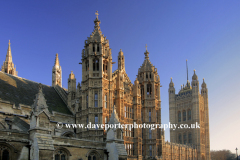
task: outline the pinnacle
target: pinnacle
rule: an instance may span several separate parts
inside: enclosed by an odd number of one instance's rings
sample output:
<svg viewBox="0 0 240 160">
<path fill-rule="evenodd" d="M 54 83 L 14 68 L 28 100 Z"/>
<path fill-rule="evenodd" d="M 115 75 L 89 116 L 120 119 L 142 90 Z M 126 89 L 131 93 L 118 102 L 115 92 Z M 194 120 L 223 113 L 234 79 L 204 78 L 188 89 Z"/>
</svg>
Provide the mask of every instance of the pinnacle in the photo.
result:
<svg viewBox="0 0 240 160">
<path fill-rule="evenodd" d="M 8 45 L 9 43 L 6 57 L 6 60 L 4 61 L 8 62 L 12 62 L 12 58 L 11 49 L 10 43 L 11 44 L 9 39 L 9 41 Z"/>
<path fill-rule="evenodd" d="M 56 53 L 55 64 L 55 66 L 59 66 L 60 65 L 58 55 L 58 53 Z"/>
</svg>

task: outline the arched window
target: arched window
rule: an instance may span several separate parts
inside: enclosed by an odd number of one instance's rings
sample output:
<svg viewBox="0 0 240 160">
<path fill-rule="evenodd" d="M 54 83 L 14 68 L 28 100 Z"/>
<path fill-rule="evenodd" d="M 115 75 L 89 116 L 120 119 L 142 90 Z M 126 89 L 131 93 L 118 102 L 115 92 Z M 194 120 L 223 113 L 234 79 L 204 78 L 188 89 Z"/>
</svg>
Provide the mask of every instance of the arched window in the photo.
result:
<svg viewBox="0 0 240 160">
<path fill-rule="evenodd" d="M 191 144 L 192 144 L 192 134 L 190 133 L 188 133 L 188 143 Z"/>
<path fill-rule="evenodd" d="M 93 71 L 99 71 L 99 59 L 94 59 L 93 62 Z"/>
<path fill-rule="evenodd" d="M 99 160 L 100 158 L 98 154 L 94 151 L 92 152 L 88 155 L 88 160 Z"/>
<path fill-rule="evenodd" d="M 151 90 L 152 86 L 151 84 L 147 84 L 147 95 L 151 95 L 152 91 L 152 88 Z"/>
<path fill-rule="evenodd" d="M 152 145 L 150 145 L 149 148 L 149 156 L 152 156 Z"/>
<path fill-rule="evenodd" d="M 149 122 L 151 122 L 151 109 L 149 109 Z"/>
<path fill-rule="evenodd" d="M 182 136 L 180 132 L 178 135 L 178 140 L 181 145 L 182 142 Z"/>
<path fill-rule="evenodd" d="M 148 80 L 148 73 L 146 73 L 146 77 Z"/>
<path fill-rule="evenodd" d="M 55 155 L 55 160 L 68 160 L 68 156 L 67 152 L 61 149 L 62 150 L 58 150 L 56 151 L 54 157 Z"/>
<path fill-rule="evenodd" d="M 95 52 L 95 44 L 93 44 L 93 52 Z"/>
<path fill-rule="evenodd" d="M 4 146 L 0 146 L 0 159 L 3 160 L 10 160 L 10 151 L 8 147 Z"/>
<path fill-rule="evenodd" d="M 178 122 L 181 122 L 181 112 L 179 110 L 178 115 Z"/>
<path fill-rule="evenodd" d="M 97 107 L 98 107 L 98 94 L 99 93 L 95 92 L 94 99 L 94 106 Z"/>
<path fill-rule="evenodd" d="M 98 129 L 98 125 L 97 127 L 98 121 L 98 115 L 95 115 L 95 129 Z"/>
<path fill-rule="evenodd" d="M 185 132 L 183 135 L 183 143 L 186 144 L 187 142 L 187 136 Z"/>
<path fill-rule="evenodd" d="M 97 52 L 99 52 L 99 44 L 97 44 Z"/>
<path fill-rule="evenodd" d="M 188 120 L 191 120 L 191 110 L 189 108 L 188 113 Z"/>
<path fill-rule="evenodd" d="M 186 121 L 186 111 L 184 109 L 183 114 L 183 121 Z"/>
<path fill-rule="evenodd" d="M 152 131 L 150 127 L 149 130 L 149 139 L 152 139 Z"/>
</svg>

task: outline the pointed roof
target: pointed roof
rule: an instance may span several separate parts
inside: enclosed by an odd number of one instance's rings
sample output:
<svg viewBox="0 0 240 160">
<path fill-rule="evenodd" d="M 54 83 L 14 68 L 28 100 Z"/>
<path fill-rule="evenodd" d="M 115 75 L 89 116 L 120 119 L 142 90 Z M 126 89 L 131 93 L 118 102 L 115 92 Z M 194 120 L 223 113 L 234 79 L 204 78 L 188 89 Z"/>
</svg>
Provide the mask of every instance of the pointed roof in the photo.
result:
<svg viewBox="0 0 240 160">
<path fill-rule="evenodd" d="M 203 82 L 201 86 L 203 88 L 207 88 L 207 86 L 205 82 L 205 79 L 203 77 Z"/>
<path fill-rule="evenodd" d="M 198 80 L 198 77 L 195 72 L 196 70 L 194 68 L 194 75 L 192 76 L 192 80 Z"/>
<path fill-rule="evenodd" d="M 6 57 L 6 60 L 4 61 L 8 62 L 12 62 L 12 58 L 11 49 L 10 43 L 11 44 L 9 39 L 9 41 L 8 45 L 9 43 Z"/>
<path fill-rule="evenodd" d="M 56 53 L 55 64 L 53 65 L 57 66 L 60 66 L 58 55 L 58 53 Z"/>
<path fill-rule="evenodd" d="M 102 35 L 102 33 L 100 29 L 100 23 L 101 23 L 99 19 L 98 18 L 98 14 L 99 16 L 98 11 L 96 11 L 95 16 L 96 14 L 96 19 L 94 21 L 95 26 L 94 27 L 94 31 L 92 32 L 92 36 L 94 36 L 96 34 Z"/>
<path fill-rule="evenodd" d="M 113 111 L 111 115 L 111 117 L 108 123 L 109 124 L 119 124 L 120 122 L 118 116 L 116 112 L 115 105 L 113 107 Z"/>
<path fill-rule="evenodd" d="M 42 91 L 42 85 L 40 82 L 38 86 L 39 90 L 37 94 L 36 93 L 36 98 L 35 98 L 33 106 L 32 104 L 33 112 L 38 113 L 46 109 L 48 109 L 48 107 L 46 103 L 46 100 Z"/>
<path fill-rule="evenodd" d="M 150 71 L 155 71 L 155 65 L 154 67 L 149 58 L 149 53 L 147 49 L 147 45 L 146 47 L 146 51 L 144 52 L 145 56 L 145 59 L 143 63 L 139 69 L 139 72 Z"/>
</svg>

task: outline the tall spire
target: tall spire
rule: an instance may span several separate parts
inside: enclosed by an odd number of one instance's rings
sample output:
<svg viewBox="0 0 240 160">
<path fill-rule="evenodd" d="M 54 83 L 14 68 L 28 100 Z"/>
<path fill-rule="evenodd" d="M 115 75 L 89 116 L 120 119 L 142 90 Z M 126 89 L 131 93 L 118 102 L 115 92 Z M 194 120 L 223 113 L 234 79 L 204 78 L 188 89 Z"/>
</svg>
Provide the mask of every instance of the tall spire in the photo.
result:
<svg viewBox="0 0 240 160">
<path fill-rule="evenodd" d="M 6 59 L 3 64 L 2 66 L 2 70 L 1 68 L 2 72 L 3 72 L 14 75 L 15 76 L 17 76 L 16 65 L 14 68 L 14 65 L 12 61 L 12 55 L 11 51 L 10 40 L 9 40 L 7 53 L 6 58 Z"/>
<path fill-rule="evenodd" d="M 52 86 L 59 85 L 61 88 L 62 86 L 62 72 L 61 67 L 59 61 L 58 53 L 57 52 L 54 65 L 52 71 Z"/>
<path fill-rule="evenodd" d="M 99 23 L 100 25 L 100 20 L 98 18 L 98 14 L 99 16 L 98 11 L 95 12 L 96 18 L 94 22 L 95 24 L 95 28 L 94 26 L 95 30 L 99 30 L 100 32 L 100 28 Z"/>
<path fill-rule="evenodd" d="M 12 58 L 11 49 L 10 43 L 11 44 L 9 39 L 9 41 L 8 45 L 9 43 L 6 57 L 6 60 L 4 61 L 8 62 L 12 62 Z"/>
<path fill-rule="evenodd" d="M 58 55 L 58 53 L 56 53 L 55 64 L 55 66 L 60 66 Z"/>
</svg>

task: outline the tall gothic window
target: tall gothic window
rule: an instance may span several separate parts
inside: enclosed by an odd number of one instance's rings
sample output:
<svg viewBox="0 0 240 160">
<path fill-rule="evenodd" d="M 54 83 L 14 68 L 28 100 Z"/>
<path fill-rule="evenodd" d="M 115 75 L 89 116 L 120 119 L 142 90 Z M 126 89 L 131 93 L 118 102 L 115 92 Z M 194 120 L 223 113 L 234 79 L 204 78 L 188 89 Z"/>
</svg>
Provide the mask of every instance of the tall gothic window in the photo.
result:
<svg viewBox="0 0 240 160">
<path fill-rule="evenodd" d="M 93 52 L 95 52 L 95 44 L 93 44 Z"/>
<path fill-rule="evenodd" d="M 188 143 L 191 144 L 192 144 L 192 134 L 190 133 L 188 133 Z"/>
<path fill-rule="evenodd" d="M 181 112 L 179 110 L 178 115 L 178 122 L 181 122 Z"/>
<path fill-rule="evenodd" d="M 178 135 L 178 140 L 181 145 L 182 142 L 182 136 L 180 132 Z"/>
<path fill-rule="evenodd" d="M 151 84 L 147 84 L 147 95 L 151 95 L 152 91 L 152 85 Z"/>
<path fill-rule="evenodd" d="M 99 44 L 97 44 L 97 52 L 99 52 Z"/>
<path fill-rule="evenodd" d="M 97 107 L 98 107 L 98 94 L 99 93 L 95 92 L 94 99 L 94 106 Z"/>
<path fill-rule="evenodd" d="M 189 108 L 188 113 L 188 120 L 191 120 L 191 110 Z"/>
<path fill-rule="evenodd" d="M 149 130 L 149 139 L 152 139 L 152 131 L 150 127 Z"/>
<path fill-rule="evenodd" d="M 152 156 L 152 145 L 150 145 L 149 148 L 149 156 Z"/>
<path fill-rule="evenodd" d="M 185 132 L 183 135 L 183 143 L 186 144 L 187 142 L 187 134 Z"/>
<path fill-rule="evenodd" d="M 98 124 L 98 115 L 95 115 L 95 129 L 99 129 L 98 128 L 96 124 Z"/>
<path fill-rule="evenodd" d="M 151 122 L 151 109 L 149 109 L 149 122 Z"/>
<path fill-rule="evenodd" d="M 99 59 L 94 59 L 93 62 L 93 71 L 99 71 Z"/>
<path fill-rule="evenodd" d="M 183 121 L 186 121 L 186 111 L 184 109 L 183 114 Z"/>
</svg>

